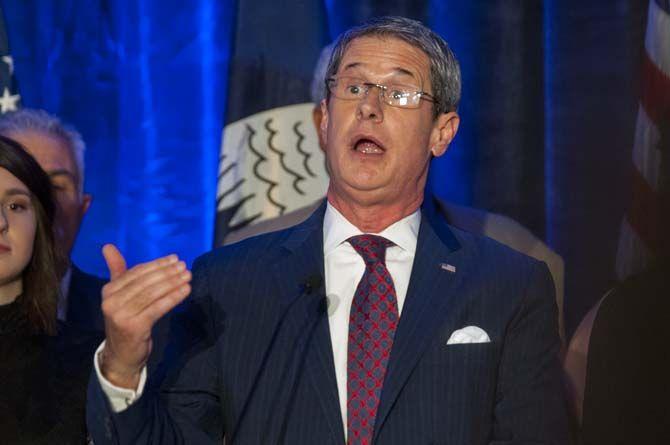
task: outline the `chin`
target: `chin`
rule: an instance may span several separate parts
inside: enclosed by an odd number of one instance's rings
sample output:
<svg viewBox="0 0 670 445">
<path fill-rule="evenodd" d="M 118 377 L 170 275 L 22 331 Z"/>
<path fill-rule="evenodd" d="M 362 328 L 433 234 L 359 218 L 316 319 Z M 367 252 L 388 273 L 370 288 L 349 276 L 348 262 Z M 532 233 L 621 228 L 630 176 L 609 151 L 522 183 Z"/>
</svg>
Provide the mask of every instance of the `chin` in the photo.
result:
<svg viewBox="0 0 670 445">
<path fill-rule="evenodd" d="M 383 186 L 392 181 L 381 172 L 376 169 L 368 169 L 364 167 L 358 169 L 353 177 L 351 177 L 350 183 L 360 189 L 372 190 Z"/>
<path fill-rule="evenodd" d="M 363 181 L 359 180 L 357 181 L 353 181 L 349 184 L 349 188 L 357 193 L 364 193 L 372 195 L 377 195 L 383 186 L 379 181 Z"/>
</svg>

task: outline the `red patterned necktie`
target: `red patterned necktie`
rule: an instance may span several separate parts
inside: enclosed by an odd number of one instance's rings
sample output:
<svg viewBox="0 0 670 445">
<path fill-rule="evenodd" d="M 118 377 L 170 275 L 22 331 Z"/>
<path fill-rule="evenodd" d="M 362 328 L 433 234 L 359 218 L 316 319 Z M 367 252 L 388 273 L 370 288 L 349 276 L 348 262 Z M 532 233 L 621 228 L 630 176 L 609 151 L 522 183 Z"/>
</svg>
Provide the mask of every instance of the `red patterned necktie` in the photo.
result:
<svg viewBox="0 0 670 445">
<path fill-rule="evenodd" d="M 350 313 L 348 344 L 347 415 L 348 445 L 368 445 L 372 442 L 374 425 L 387 366 L 399 317 L 396 294 L 392 278 L 385 264 L 386 247 L 394 245 L 388 239 L 374 235 L 358 235 L 347 240 L 365 261 L 365 271 L 355 291 Z"/>
</svg>

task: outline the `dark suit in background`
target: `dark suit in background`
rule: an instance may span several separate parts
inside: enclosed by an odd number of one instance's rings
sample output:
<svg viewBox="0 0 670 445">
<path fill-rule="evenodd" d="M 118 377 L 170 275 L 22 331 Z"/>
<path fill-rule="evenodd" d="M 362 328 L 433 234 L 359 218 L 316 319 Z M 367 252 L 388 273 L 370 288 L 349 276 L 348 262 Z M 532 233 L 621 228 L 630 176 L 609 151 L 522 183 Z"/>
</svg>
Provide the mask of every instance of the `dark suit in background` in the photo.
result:
<svg viewBox="0 0 670 445">
<path fill-rule="evenodd" d="M 311 290 L 304 285 L 324 273 L 323 246 L 323 207 L 297 227 L 257 237 L 207 254 L 194 264 L 193 294 L 177 316 L 170 359 L 172 367 L 158 394 L 150 390 L 122 413 L 113 414 L 95 376 L 89 385 L 88 426 L 96 443 L 168 444 L 175 443 L 220 444 L 224 434 L 237 443 L 343 444 L 344 439 L 323 286 Z M 451 445 L 565 443 L 566 420 L 559 373 L 557 321 L 552 282 L 545 265 L 494 242 L 448 226 L 437 214 L 431 197 L 425 199 L 415 261 L 404 307 L 393 346 L 375 426 L 375 444 L 447 443 Z M 489 333 L 490 343 L 446 345 L 452 332 L 467 326 L 477 326 Z M 447 264 L 455 268 L 455 272 L 444 269 Z"/>
<path fill-rule="evenodd" d="M 606 296 L 597 310 L 589 341 L 583 407 L 582 435 L 584 445 L 646 444 L 651 445 L 670 444 L 670 360 L 668 356 L 670 308 L 670 261 L 659 262 L 644 272 L 627 279 Z"/>
<path fill-rule="evenodd" d="M 102 287 L 106 284 L 106 280 L 83 271 L 73 264 L 68 293 L 67 298 L 68 303 L 67 310 L 67 322 L 83 329 L 93 331 L 104 331 L 104 323 L 101 310 L 101 297 Z"/>
</svg>

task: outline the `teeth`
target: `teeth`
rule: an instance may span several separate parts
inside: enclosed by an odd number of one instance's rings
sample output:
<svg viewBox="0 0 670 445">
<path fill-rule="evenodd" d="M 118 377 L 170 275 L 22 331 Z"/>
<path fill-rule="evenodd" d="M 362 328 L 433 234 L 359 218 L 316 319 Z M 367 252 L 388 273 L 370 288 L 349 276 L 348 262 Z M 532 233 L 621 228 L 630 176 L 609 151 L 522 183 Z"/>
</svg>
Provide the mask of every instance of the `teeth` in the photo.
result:
<svg viewBox="0 0 670 445">
<path fill-rule="evenodd" d="M 379 146 L 372 142 L 362 142 L 357 144 L 357 150 L 362 153 L 367 154 L 378 154 L 383 152 L 383 151 Z"/>
</svg>

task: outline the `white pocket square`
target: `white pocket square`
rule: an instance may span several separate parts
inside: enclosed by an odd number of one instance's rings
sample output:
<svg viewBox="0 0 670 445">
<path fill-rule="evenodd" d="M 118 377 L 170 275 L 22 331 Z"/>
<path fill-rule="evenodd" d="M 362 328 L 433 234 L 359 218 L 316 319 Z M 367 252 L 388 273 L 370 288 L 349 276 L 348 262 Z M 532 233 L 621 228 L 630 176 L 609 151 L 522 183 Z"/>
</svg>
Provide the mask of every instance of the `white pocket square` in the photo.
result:
<svg viewBox="0 0 670 445">
<path fill-rule="evenodd" d="M 461 329 L 454 331 L 451 335 L 447 342 L 447 345 L 458 344 L 481 343 L 489 343 L 490 339 L 487 333 L 482 329 L 476 326 L 468 326 Z"/>
</svg>

